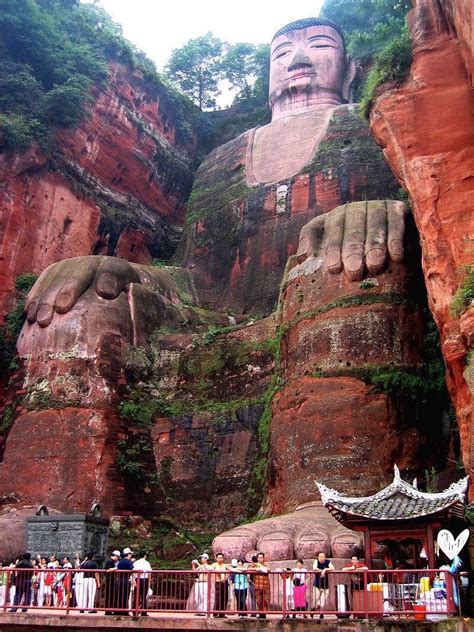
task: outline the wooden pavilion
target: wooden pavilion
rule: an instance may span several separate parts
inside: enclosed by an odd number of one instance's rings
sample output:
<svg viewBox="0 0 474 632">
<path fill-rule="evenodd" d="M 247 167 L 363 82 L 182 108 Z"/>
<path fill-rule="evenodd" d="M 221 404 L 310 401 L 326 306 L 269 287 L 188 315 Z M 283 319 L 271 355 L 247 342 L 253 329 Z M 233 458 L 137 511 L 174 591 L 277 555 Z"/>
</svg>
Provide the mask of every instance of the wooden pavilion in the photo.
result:
<svg viewBox="0 0 474 632">
<path fill-rule="evenodd" d="M 365 559 L 370 568 L 375 568 L 373 556 L 378 545 L 396 546 L 400 545 L 411 551 L 413 568 L 423 568 L 428 561 L 429 568 L 435 568 L 435 538 L 440 528 L 464 522 L 464 508 L 469 477 L 464 478 L 452 484 L 444 491 L 437 493 L 428 493 L 418 490 L 415 480 L 413 485 L 401 479 L 398 467 L 394 465 L 394 481 L 381 491 L 371 496 L 363 497 L 348 497 L 317 482 L 323 504 L 336 519 L 346 527 L 364 533 Z M 424 549 L 427 558 L 419 557 Z"/>
</svg>

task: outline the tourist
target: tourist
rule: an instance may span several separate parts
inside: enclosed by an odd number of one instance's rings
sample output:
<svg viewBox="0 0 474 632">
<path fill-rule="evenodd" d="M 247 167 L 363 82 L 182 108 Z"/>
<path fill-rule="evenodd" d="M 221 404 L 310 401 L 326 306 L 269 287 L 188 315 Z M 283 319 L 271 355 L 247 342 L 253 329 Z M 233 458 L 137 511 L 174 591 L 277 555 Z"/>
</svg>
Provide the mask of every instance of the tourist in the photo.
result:
<svg viewBox="0 0 474 632">
<path fill-rule="evenodd" d="M 230 567 L 231 573 L 230 573 L 228 582 L 229 584 L 229 597 L 227 605 L 227 610 L 232 611 L 237 610 L 237 606 L 236 602 L 234 581 L 235 579 L 235 571 L 238 565 L 238 561 L 235 557 L 231 561 Z"/>
<path fill-rule="evenodd" d="M 47 564 L 46 558 L 42 557 L 39 557 L 37 577 L 38 579 L 38 583 L 37 604 L 39 607 L 43 607 L 45 598 L 45 586 L 44 582 L 45 578 L 45 571 Z"/>
<path fill-rule="evenodd" d="M 253 579 L 253 574 L 249 574 L 248 578 L 249 582 L 249 587 L 248 592 L 249 590 L 250 604 L 250 609 L 252 612 L 251 617 L 256 617 L 257 615 L 255 611 L 257 610 L 255 592 L 255 587 Z M 251 558 L 251 568 L 257 563 L 257 556 L 253 555 Z"/>
<path fill-rule="evenodd" d="M 246 600 L 249 586 L 249 581 L 244 559 L 238 559 L 236 567 L 234 569 L 234 593 L 236 601 L 236 609 L 240 617 L 242 618 L 247 616 Z"/>
<path fill-rule="evenodd" d="M 307 609 L 306 595 L 307 587 L 308 572 L 304 565 L 304 561 L 302 559 L 298 559 L 295 567 L 292 572 L 293 603 L 295 611 L 306 611 Z M 296 618 L 296 614 L 293 614 L 293 618 Z M 307 618 L 305 614 L 303 618 Z"/>
<path fill-rule="evenodd" d="M 51 569 L 53 578 L 52 589 L 52 595 L 53 605 L 56 606 L 61 605 L 62 597 L 62 589 L 60 581 L 61 576 L 59 572 L 60 564 L 58 560 L 53 556 L 55 560 L 48 563 L 48 568 Z"/>
<path fill-rule="evenodd" d="M 0 562 L 0 608 L 7 604 L 5 604 L 5 602 L 7 597 L 6 593 L 7 579 L 7 574 L 6 570 L 3 566 L 2 562 Z"/>
<path fill-rule="evenodd" d="M 133 571 L 133 563 L 131 560 L 133 554 L 130 548 L 126 547 L 123 551 L 120 560 L 117 565 L 117 609 L 114 614 L 127 614 L 129 607 L 129 600 L 131 584 L 130 582 L 131 574 L 129 571 Z"/>
<path fill-rule="evenodd" d="M 265 563 L 265 556 L 263 552 L 259 552 L 257 555 L 257 562 L 252 565 L 253 573 L 253 579 L 255 591 L 256 607 L 259 612 L 259 618 L 266 618 L 266 611 L 268 611 L 270 603 L 270 582 L 268 572 L 269 574 L 270 568 Z"/>
<path fill-rule="evenodd" d="M 72 571 L 71 573 L 73 567 L 69 557 L 65 555 L 62 560 L 62 568 L 65 572 L 61 573 L 59 577 L 59 583 L 61 587 L 62 593 L 62 604 L 60 605 L 70 606 L 71 599 L 72 593 Z"/>
<path fill-rule="evenodd" d="M 211 565 L 211 569 L 218 572 L 212 575 L 215 583 L 215 588 L 214 592 L 215 596 L 215 600 L 214 609 L 220 612 L 214 613 L 214 617 L 218 617 L 222 618 L 226 616 L 223 611 L 226 610 L 228 599 L 228 590 L 229 586 L 228 581 L 229 578 L 228 567 L 224 562 L 224 557 L 223 553 L 217 553 L 215 556 L 215 562 Z"/>
<path fill-rule="evenodd" d="M 31 560 L 34 571 L 32 575 L 31 582 L 32 589 L 31 592 L 31 599 L 30 606 L 38 606 L 38 598 L 39 582 L 38 571 L 37 573 L 39 567 L 37 559 L 34 558 Z"/>
<path fill-rule="evenodd" d="M 341 569 L 343 571 L 351 572 L 351 580 L 352 590 L 362 590 L 364 587 L 364 577 L 363 573 L 354 573 L 354 571 L 364 571 L 369 570 L 364 561 L 357 559 L 359 558 L 355 555 L 351 557 L 351 563 Z"/>
<path fill-rule="evenodd" d="M 15 582 L 16 590 L 13 605 L 17 606 L 23 603 L 23 606 L 28 606 L 31 602 L 32 572 L 33 566 L 31 560 L 31 553 L 25 553 L 14 567 L 18 570 L 15 574 Z M 16 612 L 18 608 L 12 608 L 9 612 Z M 27 607 L 23 607 L 21 612 L 27 612 Z"/>
<path fill-rule="evenodd" d="M 104 567 L 106 571 L 105 578 L 105 595 L 104 599 L 106 608 L 105 615 L 113 615 L 114 611 L 117 606 L 117 594 L 118 590 L 117 583 L 117 576 L 115 572 L 117 569 L 118 563 L 120 559 L 120 550 L 114 550 L 111 554 L 109 559 L 105 563 Z"/>
<path fill-rule="evenodd" d="M 53 588 L 55 577 L 55 573 L 53 572 L 55 567 L 53 562 L 48 563 L 45 559 L 45 566 L 46 572 L 42 575 L 44 575 L 44 584 L 43 589 L 45 600 L 45 607 L 52 607 Z"/>
<path fill-rule="evenodd" d="M 212 569 L 212 566 L 208 563 L 209 557 L 206 553 L 203 553 L 198 560 L 192 560 L 192 569 L 199 572 L 194 586 L 195 590 L 196 610 L 198 610 L 195 616 L 204 616 L 208 610 L 209 584 L 209 573 Z"/>
<path fill-rule="evenodd" d="M 75 589 L 77 605 L 82 613 L 86 610 L 92 613 L 95 612 L 94 607 L 95 598 L 97 589 L 100 585 L 99 575 L 96 571 L 100 568 L 94 558 L 94 554 L 90 551 L 86 556 L 84 560 L 79 566 L 79 572 L 77 572 Z"/>
<path fill-rule="evenodd" d="M 291 568 L 287 567 L 284 571 L 283 569 L 281 576 L 284 584 L 284 598 L 286 601 L 286 611 L 288 612 L 294 609 L 293 594 L 293 576 Z M 285 618 L 289 618 L 289 614 L 285 614 Z"/>
<path fill-rule="evenodd" d="M 146 612 L 148 595 L 150 571 L 152 570 L 151 566 L 147 559 L 147 552 L 142 550 L 139 554 L 139 559 L 133 563 L 133 570 L 138 572 L 136 578 L 136 589 L 138 590 L 139 598 L 139 606 L 142 616 L 148 616 L 148 613 Z"/>
<path fill-rule="evenodd" d="M 16 591 L 16 574 L 14 570 L 16 566 L 20 559 L 15 560 L 17 561 L 9 563 L 8 569 L 11 572 L 7 573 L 8 579 L 8 603 L 13 604 L 14 602 Z"/>
<path fill-rule="evenodd" d="M 324 610 L 328 600 L 329 594 L 328 579 L 327 572 L 334 569 L 333 564 L 326 558 L 326 554 L 323 552 L 319 552 L 316 559 L 313 564 L 313 570 L 315 573 L 313 584 L 313 608 L 316 610 Z M 321 612 L 320 619 L 324 619 L 324 615 Z"/>
</svg>

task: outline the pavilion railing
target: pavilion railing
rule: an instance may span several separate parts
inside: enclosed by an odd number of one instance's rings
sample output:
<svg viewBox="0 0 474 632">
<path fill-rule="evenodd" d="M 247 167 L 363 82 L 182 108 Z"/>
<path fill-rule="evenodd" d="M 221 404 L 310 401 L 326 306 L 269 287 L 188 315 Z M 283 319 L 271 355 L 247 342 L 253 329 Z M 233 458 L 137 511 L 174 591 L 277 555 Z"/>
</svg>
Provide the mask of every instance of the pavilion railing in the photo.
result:
<svg viewBox="0 0 474 632">
<path fill-rule="evenodd" d="M 0 572 L 0 612 L 24 612 L 33 613 L 38 610 L 71 613 L 103 612 L 107 615 L 146 615 L 154 613 L 185 613 L 197 616 L 255 616 L 278 615 L 284 618 L 309 617 L 367 618 L 398 617 L 435 620 L 460 614 L 460 593 L 457 576 L 446 570 L 329 571 L 323 576 L 313 571 L 296 570 L 262 573 L 249 570 L 244 573 L 219 573 L 211 571 L 153 571 L 148 573 L 132 571 L 23 569 L 3 568 Z"/>
</svg>

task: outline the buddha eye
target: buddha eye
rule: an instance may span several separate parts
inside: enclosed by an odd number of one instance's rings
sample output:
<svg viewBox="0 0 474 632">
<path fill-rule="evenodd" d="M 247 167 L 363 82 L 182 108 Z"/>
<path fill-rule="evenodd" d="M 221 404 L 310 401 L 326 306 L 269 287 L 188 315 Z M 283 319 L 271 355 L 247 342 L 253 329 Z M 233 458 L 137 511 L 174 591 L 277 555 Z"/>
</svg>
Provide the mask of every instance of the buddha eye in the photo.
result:
<svg viewBox="0 0 474 632">
<path fill-rule="evenodd" d="M 276 60 L 288 54 L 288 49 L 277 54 L 274 59 Z"/>
<path fill-rule="evenodd" d="M 321 49 L 332 48 L 334 47 L 330 45 L 326 45 L 320 44 L 318 45 L 312 45 L 311 48 Z"/>
</svg>

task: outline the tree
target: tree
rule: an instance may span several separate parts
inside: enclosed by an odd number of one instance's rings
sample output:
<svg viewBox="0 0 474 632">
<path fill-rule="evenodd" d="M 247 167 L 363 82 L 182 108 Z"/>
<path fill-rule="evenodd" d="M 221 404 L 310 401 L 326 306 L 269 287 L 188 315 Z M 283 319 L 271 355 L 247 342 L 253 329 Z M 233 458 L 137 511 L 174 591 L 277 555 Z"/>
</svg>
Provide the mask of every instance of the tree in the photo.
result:
<svg viewBox="0 0 474 632">
<path fill-rule="evenodd" d="M 223 48 L 223 43 L 220 39 L 216 38 L 210 32 L 203 36 L 189 40 L 183 47 L 173 50 L 167 66 L 167 72 L 171 80 L 175 81 L 182 91 L 192 99 L 200 109 L 213 107 L 216 103 L 215 98 L 219 93 L 218 83 L 222 76 L 220 65 Z"/>
<path fill-rule="evenodd" d="M 0 0 L 0 49 L 2 61 L 0 72 L 0 134 L 2 144 L 9 148 L 25 148 L 34 140 L 47 152 L 51 147 L 56 126 L 70 127 L 76 125 L 86 113 L 90 100 L 89 89 L 92 83 L 101 84 L 108 78 L 108 60 L 112 58 L 141 71 L 151 86 L 163 88 L 164 82 L 152 64 L 123 37 L 122 30 L 99 5 L 74 0 Z M 173 95 L 167 86 L 164 99 L 168 98 L 183 109 L 181 95 Z"/>
<path fill-rule="evenodd" d="M 398 37 L 405 23 L 405 15 L 411 7 L 411 0 L 325 0 L 320 15 L 333 20 L 339 25 L 345 34 L 348 48 L 351 55 L 359 59 L 370 56 L 384 48 L 389 41 Z"/>
<path fill-rule="evenodd" d="M 256 47 L 254 58 L 256 66 L 256 74 L 257 78 L 253 86 L 252 93 L 257 102 L 263 104 L 268 102 L 269 84 L 270 56 L 270 44 L 261 44 Z"/>
<path fill-rule="evenodd" d="M 259 68 L 255 57 L 257 49 L 254 45 L 246 43 L 238 43 L 233 45 L 228 46 L 221 63 L 221 67 L 224 79 L 225 77 L 233 87 L 238 89 L 244 94 L 247 99 L 251 99 L 251 89 L 253 81 L 256 79 Z"/>
<path fill-rule="evenodd" d="M 44 116 L 54 124 L 60 125 L 64 127 L 74 127 L 85 115 L 86 111 L 86 107 L 92 100 L 87 94 L 88 87 L 90 82 L 87 78 L 77 74 L 75 77 L 69 79 L 64 83 L 56 86 L 45 95 L 44 100 Z"/>
</svg>

